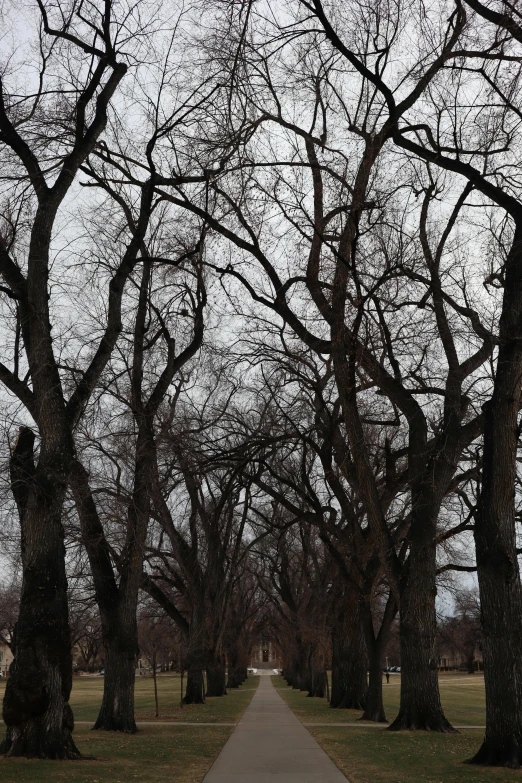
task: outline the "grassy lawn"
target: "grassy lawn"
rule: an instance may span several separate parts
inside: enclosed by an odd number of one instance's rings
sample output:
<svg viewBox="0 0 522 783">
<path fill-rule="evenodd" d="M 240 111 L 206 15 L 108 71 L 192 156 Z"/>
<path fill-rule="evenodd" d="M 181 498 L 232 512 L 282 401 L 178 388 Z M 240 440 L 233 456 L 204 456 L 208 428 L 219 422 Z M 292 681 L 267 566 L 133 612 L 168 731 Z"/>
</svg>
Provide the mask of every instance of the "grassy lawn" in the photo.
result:
<svg viewBox="0 0 522 783">
<path fill-rule="evenodd" d="M 462 762 L 478 751 L 482 738 L 482 730 L 463 731 L 456 735 L 443 735 L 424 732 L 410 732 L 390 733 L 377 728 L 324 727 L 309 727 L 311 733 L 352 783 L 508 783 L 522 780 L 522 772 L 469 766 Z M 479 675 L 440 673 L 441 698 L 447 717 L 456 725 L 484 725 L 485 715 L 483 676 Z M 325 700 L 307 698 L 305 693 L 290 689 L 281 677 L 273 677 L 273 682 L 279 693 L 304 723 L 353 723 L 362 715 L 360 711 L 330 709 Z M 385 706 L 388 718 L 392 719 L 398 711 L 400 678 L 392 676 L 390 684 L 383 683 Z"/>
<path fill-rule="evenodd" d="M 462 673 L 441 673 L 439 680 L 442 704 L 447 717 L 454 725 L 467 725 L 480 726 L 485 725 L 485 701 L 483 676 L 479 674 L 469 675 Z M 307 698 L 303 692 L 292 690 L 281 677 L 273 677 L 272 681 L 280 694 L 302 721 L 327 723 L 346 722 L 355 722 L 361 715 L 361 711 L 330 709 L 326 700 Z M 383 682 L 383 695 L 385 710 L 389 720 L 393 720 L 399 710 L 400 686 L 400 676 L 391 674 L 390 683 Z"/>
<path fill-rule="evenodd" d="M 226 697 L 208 699 L 204 705 L 187 705 L 180 709 L 180 676 L 163 673 L 157 677 L 159 700 L 159 720 L 198 722 L 236 722 L 246 709 L 259 682 L 259 677 L 251 677 L 237 690 L 230 690 Z M 95 721 L 101 702 L 103 690 L 103 677 L 82 676 L 73 678 L 73 687 L 70 701 L 76 721 Z M 154 689 L 152 677 L 137 677 L 135 691 L 135 714 L 137 720 L 154 720 Z M 0 700 L 2 699 L 5 685 L 0 683 Z"/>
<path fill-rule="evenodd" d="M 172 675 L 160 675 L 158 679 L 160 719 L 172 721 L 172 726 L 144 725 L 135 736 L 104 732 L 93 732 L 88 725 L 77 725 L 74 734 L 77 746 L 84 755 L 95 759 L 70 762 L 62 762 L 0 758 L 0 782 L 5 783 L 133 783 L 200 783 L 233 730 L 233 727 L 211 726 L 197 726 L 202 722 L 237 722 L 250 702 L 259 681 L 259 677 L 250 677 L 239 690 L 230 690 L 226 697 L 209 699 L 205 705 L 191 705 L 180 709 L 180 678 Z M 104 679 L 100 677 L 78 677 L 74 679 L 71 701 L 76 720 L 95 720 L 101 701 Z M 154 701 L 153 682 L 151 678 L 136 678 L 136 716 L 138 720 L 154 720 Z M 193 726 L 175 725 L 181 721 L 191 721 Z M 0 698 L 3 698 L 4 687 L 0 687 Z"/>
<path fill-rule="evenodd" d="M 0 780 L 4 783 L 131 783 L 200 783 L 232 731 L 232 727 L 145 726 L 134 736 L 90 731 L 87 726 L 76 727 L 75 740 L 82 753 L 95 757 L 95 760 L 75 761 L 66 762 L 0 758 Z"/>
<path fill-rule="evenodd" d="M 323 748 L 352 783 L 509 783 L 522 780 L 522 773 L 518 771 L 469 766 L 462 761 L 470 757 L 479 749 L 483 732 L 476 730 L 465 731 L 457 735 L 443 735 L 424 732 L 391 733 L 369 728 L 353 728 L 318 727 L 308 729 Z"/>
</svg>

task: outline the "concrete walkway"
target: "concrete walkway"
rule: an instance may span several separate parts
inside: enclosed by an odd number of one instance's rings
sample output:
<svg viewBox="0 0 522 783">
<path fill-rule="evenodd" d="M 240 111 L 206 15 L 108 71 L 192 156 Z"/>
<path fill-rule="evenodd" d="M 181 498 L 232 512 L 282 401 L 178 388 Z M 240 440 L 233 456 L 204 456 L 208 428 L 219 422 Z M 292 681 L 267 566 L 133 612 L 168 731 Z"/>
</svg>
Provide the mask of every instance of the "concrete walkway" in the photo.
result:
<svg viewBox="0 0 522 783">
<path fill-rule="evenodd" d="M 277 693 L 269 676 L 262 676 L 256 693 L 233 733 L 204 779 L 204 783 L 346 783 L 346 778 L 333 763 Z"/>
</svg>

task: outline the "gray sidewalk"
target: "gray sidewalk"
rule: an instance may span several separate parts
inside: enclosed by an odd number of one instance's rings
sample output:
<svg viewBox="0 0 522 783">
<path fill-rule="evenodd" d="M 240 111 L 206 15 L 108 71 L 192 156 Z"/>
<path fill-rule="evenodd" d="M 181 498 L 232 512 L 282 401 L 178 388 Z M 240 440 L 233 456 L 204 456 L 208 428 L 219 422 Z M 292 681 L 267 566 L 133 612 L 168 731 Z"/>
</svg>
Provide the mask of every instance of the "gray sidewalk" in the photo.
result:
<svg viewBox="0 0 522 783">
<path fill-rule="evenodd" d="M 269 676 L 262 676 L 257 690 L 250 704 L 233 733 L 204 779 L 204 783 L 345 783 L 346 779 L 276 692 Z"/>
</svg>

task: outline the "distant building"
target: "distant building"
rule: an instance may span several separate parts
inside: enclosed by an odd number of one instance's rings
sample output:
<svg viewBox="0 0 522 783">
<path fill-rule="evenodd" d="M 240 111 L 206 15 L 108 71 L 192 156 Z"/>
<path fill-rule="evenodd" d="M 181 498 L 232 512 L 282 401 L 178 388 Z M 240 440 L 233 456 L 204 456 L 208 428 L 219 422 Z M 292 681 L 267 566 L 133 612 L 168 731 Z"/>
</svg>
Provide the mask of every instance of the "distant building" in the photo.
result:
<svg viewBox="0 0 522 783">
<path fill-rule="evenodd" d="M 0 642 L 0 673 L 2 677 L 6 677 L 8 673 L 9 667 L 14 657 L 11 650 L 7 644 Z"/>
<path fill-rule="evenodd" d="M 446 670 L 460 670 L 473 668 L 476 672 L 483 670 L 483 655 L 481 650 L 478 646 L 474 648 L 472 658 L 470 653 L 468 656 L 461 652 L 454 650 L 449 646 L 439 645 L 439 669 Z"/>
<path fill-rule="evenodd" d="M 268 639 L 261 638 L 254 643 L 250 661 L 250 668 L 259 668 L 274 669 L 280 668 L 280 654 L 277 644 Z"/>
</svg>

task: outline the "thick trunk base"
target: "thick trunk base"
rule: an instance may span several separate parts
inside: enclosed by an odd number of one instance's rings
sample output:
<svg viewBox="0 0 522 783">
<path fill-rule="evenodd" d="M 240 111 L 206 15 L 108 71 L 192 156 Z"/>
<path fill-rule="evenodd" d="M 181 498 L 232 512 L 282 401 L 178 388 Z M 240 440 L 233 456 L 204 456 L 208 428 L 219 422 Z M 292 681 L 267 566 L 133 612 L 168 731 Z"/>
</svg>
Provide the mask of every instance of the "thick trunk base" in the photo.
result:
<svg viewBox="0 0 522 783">
<path fill-rule="evenodd" d="M 311 678 L 311 674 L 306 664 L 301 661 L 299 661 L 293 668 L 290 685 L 293 689 L 310 691 L 312 685 Z"/>
<path fill-rule="evenodd" d="M 7 681 L 3 710 L 3 716 L 7 726 L 6 739 L 0 744 L 0 752 L 9 757 L 32 757 L 46 759 L 77 759 L 81 756 L 71 736 L 74 726 L 73 714 L 67 700 L 71 682 L 67 671 L 64 682 L 62 666 L 45 665 L 43 660 L 37 661 L 31 654 L 31 649 L 27 647 L 18 653 L 11 667 L 11 674 Z"/>
<path fill-rule="evenodd" d="M 207 690 L 205 696 L 208 697 L 219 697 L 227 695 L 226 688 L 226 671 L 224 661 L 216 660 L 218 661 L 207 664 L 206 670 L 207 678 Z"/>
<path fill-rule="evenodd" d="M 350 593 L 347 597 L 332 634 L 332 682 L 330 707 L 337 709 L 347 709 L 364 710 L 366 705 L 368 687 L 367 678 L 368 658 L 364 634 L 362 608 L 359 597 Z"/>
<path fill-rule="evenodd" d="M 365 709 L 366 699 L 362 694 L 352 693 L 345 692 L 343 698 L 337 703 L 330 703 L 330 707 L 337 709 L 351 709 L 360 711 Z"/>
<path fill-rule="evenodd" d="M 183 699 L 184 704 L 205 704 L 203 669 L 192 669 L 188 671 L 187 678 L 187 682 L 185 695 Z"/>
<path fill-rule="evenodd" d="M 293 687 L 294 675 L 295 677 L 294 672 L 293 670 L 289 668 L 290 669 L 285 669 L 283 676 L 288 686 Z"/>
<path fill-rule="evenodd" d="M 241 670 L 237 668 L 229 668 L 228 673 L 228 677 L 226 685 L 226 689 L 237 689 L 243 682 Z"/>
<path fill-rule="evenodd" d="M 437 672 L 433 671 L 426 672 L 421 669 L 411 670 L 407 683 L 401 683 L 401 703 L 398 715 L 388 728 L 387 731 L 405 731 L 422 730 L 443 733 L 458 733 L 446 718 L 441 707 L 439 694 Z"/>
<path fill-rule="evenodd" d="M 365 709 L 363 714 L 359 720 L 383 723 L 388 723 L 388 722 L 382 701 L 382 693 L 380 697 L 372 697 L 369 692 Z"/>
<path fill-rule="evenodd" d="M 380 656 L 377 661 L 370 666 L 368 691 L 365 708 L 360 720 L 384 723 L 388 722 L 386 716 L 383 704 L 382 691 L 382 672 L 380 662 Z"/>
<path fill-rule="evenodd" d="M 325 671 L 319 670 L 315 670 L 312 672 L 311 683 L 311 687 L 307 696 L 310 697 L 324 698 L 326 693 L 327 685 L 327 676 Z"/>
<path fill-rule="evenodd" d="M 39 717 L 24 722 L 16 726 L 8 727 L 5 740 L 0 744 L 0 753 L 8 757 L 19 757 L 58 760 L 74 760 L 82 758 L 72 738 L 73 718 L 70 707 L 66 704 L 62 720 L 52 721 L 51 717 L 48 712 Z"/>
<path fill-rule="evenodd" d="M 408 709 L 402 706 L 397 716 L 387 729 L 389 731 L 410 731 L 419 730 L 432 731 L 442 733 L 459 733 L 450 723 L 443 714 L 442 709 L 437 709 L 427 708 L 423 710 L 419 704 L 414 704 Z"/>
<path fill-rule="evenodd" d="M 7 727 L 7 734 L 0 751 L 9 757 L 31 757 L 53 759 L 77 759 L 80 755 L 72 738 L 74 724 L 72 712 L 68 702 L 72 684 L 72 664 L 65 564 L 64 534 L 61 519 L 62 506 L 67 480 L 67 457 L 69 440 L 49 449 L 42 438 L 38 467 L 34 463 L 34 432 L 22 427 L 10 461 L 11 487 L 20 515 L 23 576 L 19 615 L 14 632 L 14 660 L 11 665 L 3 702 L 3 717 Z"/>
<path fill-rule="evenodd" d="M 330 702 L 330 707 L 336 709 L 347 709 L 364 710 L 366 706 L 368 687 L 366 677 L 366 672 L 359 666 L 354 667 L 342 665 L 336 672 L 332 671 L 332 690 Z M 352 676 L 350 676 L 350 669 L 355 668 Z"/>
<path fill-rule="evenodd" d="M 389 731 L 404 731 L 421 730 L 448 733 L 456 732 L 445 716 L 441 705 L 438 678 L 438 658 L 435 641 L 436 635 L 435 590 L 435 549 L 436 513 L 420 515 L 416 523 L 419 542 L 412 541 L 408 577 L 402 588 L 400 612 L 401 690 L 399 714 L 388 728 Z"/>
<path fill-rule="evenodd" d="M 512 740 L 504 742 L 500 739 L 496 741 L 492 740 L 486 738 L 477 754 L 464 763 L 486 766 L 506 767 L 513 769 L 519 769 L 522 765 L 522 736 L 518 743 Z"/>
<path fill-rule="evenodd" d="M 134 714 L 135 658 L 134 650 L 136 649 L 133 645 L 131 650 L 109 649 L 106 652 L 103 699 L 99 714 L 94 726 L 93 730 L 115 731 L 132 734 L 138 731 L 135 721 Z"/>
<path fill-rule="evenodd" d="M 369 702 L 363 714 L 359 720 L 364 721 L 374 722 L 381 723 L 388 723 L 388 721 L 384 709 L 382 705 L 370 705 Z"/>
</svg>

